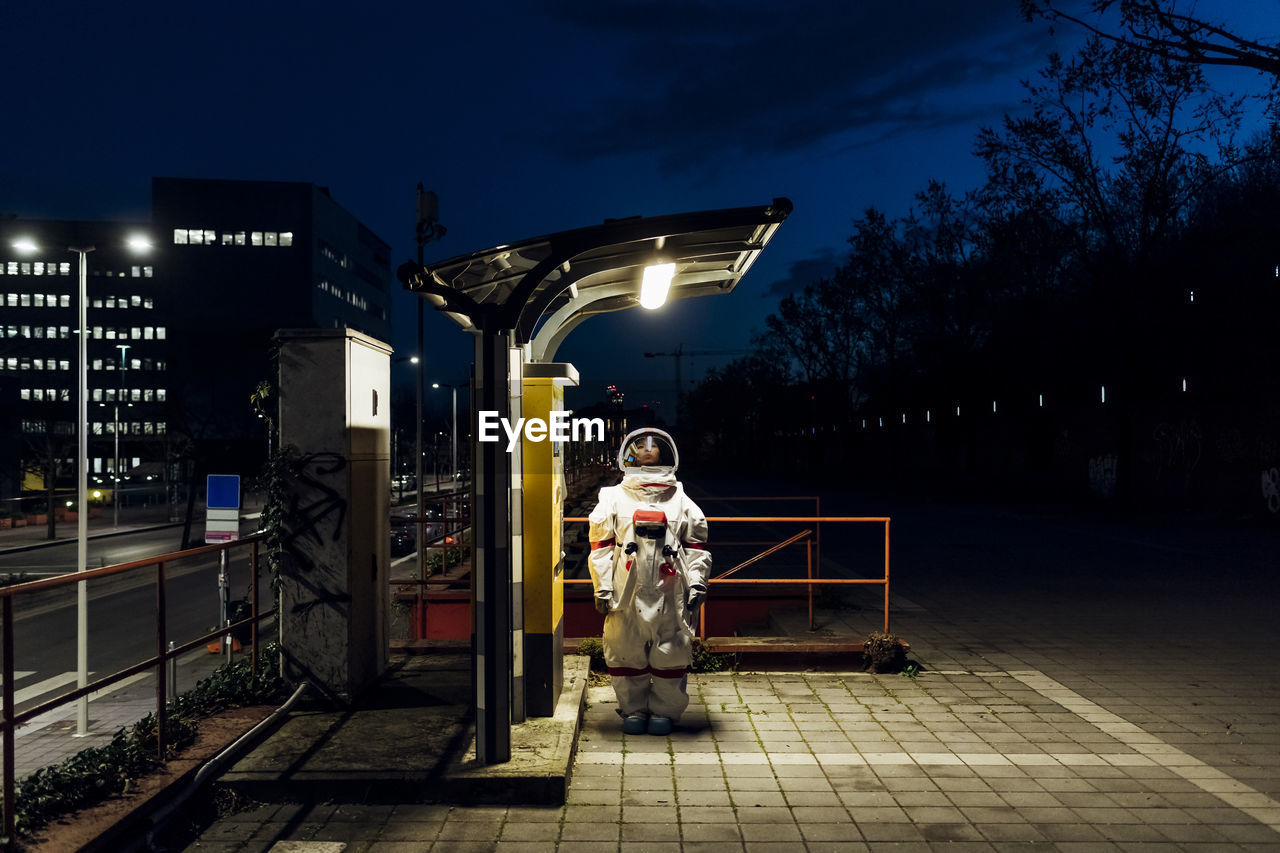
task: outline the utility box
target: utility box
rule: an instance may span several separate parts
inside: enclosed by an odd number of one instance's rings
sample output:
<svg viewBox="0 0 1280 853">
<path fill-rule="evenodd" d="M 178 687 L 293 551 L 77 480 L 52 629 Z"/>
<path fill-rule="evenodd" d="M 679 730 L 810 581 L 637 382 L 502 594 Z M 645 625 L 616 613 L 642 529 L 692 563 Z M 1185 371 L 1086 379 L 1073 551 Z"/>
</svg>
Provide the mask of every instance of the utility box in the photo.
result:
<svg viewBox="0 0 1280 853">
<path fill-rule="evenodd" d="M 563 444 L 548 440 L 535 442 L 522 439 L 524 639 L 525 708 L 528 716 L 553 716 L 563 682 L 564 618 L 562 530 L 565 488 Z M 537 418 L 549 423 L 553 412 L 563 411 L 564 387 L 578 383 L 578 374 L 573 365 L 564 363 L 527 363 L 523 366 L 521 415 L 527 419 Z"/>
<path fill-rule="evenodd" d="M 287 680 L 294 685 L 308 679 L 330 699 L 345 704 L 386 671 L 388 653 L 390 448 L 390 347 L 381 341 L 348 329 L 306 329 L 278 331 L 281 447 L 297 451 L 288 481 L 281 577 L 280 631 Z"/>
</svg>

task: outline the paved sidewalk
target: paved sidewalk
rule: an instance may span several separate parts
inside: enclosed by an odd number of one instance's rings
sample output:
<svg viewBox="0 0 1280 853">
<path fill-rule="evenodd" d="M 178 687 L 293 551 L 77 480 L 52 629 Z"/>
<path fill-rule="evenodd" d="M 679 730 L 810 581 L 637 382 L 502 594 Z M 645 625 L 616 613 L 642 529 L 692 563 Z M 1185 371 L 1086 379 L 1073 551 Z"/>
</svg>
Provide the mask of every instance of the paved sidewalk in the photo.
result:
<svg viewBox="0 0 1280 853">
<path fill-rule="evenodd" d="M 1280 620 L 1275 619 L 1277 534 L 1269 530 L 1202 530 L 1035 516 L 1001 509 L 894 506 L 894 629 L 906 637 L 926 671 L 917 678 L 826 672 L 709 674 L 690 678 L 693 702 L 681 728 L 668 738 L 622 736 L 609 688 L 591 689 L 567 806 L 549 808 L 428 805 L 272 805 L 217 821 L 189 849 L 203 851 L 592 851 L 1003 850 L 1034 844 L 1049 850 L 1280 850 Z M 819 629 L 829 635 L 862 630 L 878 609 L 852 595 L 819 612 Z M 807 628 L 805 614 L 778 614 L 776 628 L 795 634 Z M 851 505 L 828 511 L 864 515 L 870 507 Z"/>
</svg>

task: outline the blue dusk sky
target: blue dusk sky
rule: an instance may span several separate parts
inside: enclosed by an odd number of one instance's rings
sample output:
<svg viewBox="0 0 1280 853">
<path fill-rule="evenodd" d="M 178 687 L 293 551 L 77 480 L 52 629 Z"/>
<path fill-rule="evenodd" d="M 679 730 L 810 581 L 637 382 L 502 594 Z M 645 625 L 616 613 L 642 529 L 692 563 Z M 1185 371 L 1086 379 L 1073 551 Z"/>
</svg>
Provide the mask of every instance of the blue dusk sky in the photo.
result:
<svg viewBox="0 0 1280 853">
<path fill-rule="evenodd" d="M 626 311 L 587 322 L 570 336 L 558 356 L 577 365 L 585 386 L 570 402 L 591 403 L 605 384 L 618 383 L 633 402 L 671 403 L 673 360 L 642 358 L 646 350 L 742 350 L 782 295 L 829 271 L 841 261 L 852 220 L 872 206 L 901 215 L 930 177 L 962 193 L 982 180 L 972 149 L 977 129 L 1019 109 L 1022 87 L 1054 49 L 1070 53 L 1083 34 L 1024 22 L 1016 0 L 902 0 L 892 3 L 559 0 L 545 3 L 37 3 L 18 0 L 0 9 L 5 106 L 0 146 L 0 214 L 65 218 L 146 217 L 154 175 L 316 182 L 393 246 L 393 266 L 413 257 L 414 193 L 418 181 L 438 193 L 447 237 L 427 248 L 427 262 L 617 217 L 766 204 L 777 195 L 791 198 L 796 210 L 738 289 L 732 295 L 676 302 L 657 312 Z M 428 311 L 428 376 L 446 382 L 465 378 L 471 359 L 471 338 Z M 1199 8 L 1258 38 L 1275 40 L 1275 4 L 1200 4 Z M 401 354 L 414 350 L 415 300 L 396 285 L 393 344 Z M 1222 88 L 1257 90 L 1265 85 L 1254 72 L 1235 70 L 1214 77 Z M 733 356 L 687 359 L 686 380 Z"/>
</svg>

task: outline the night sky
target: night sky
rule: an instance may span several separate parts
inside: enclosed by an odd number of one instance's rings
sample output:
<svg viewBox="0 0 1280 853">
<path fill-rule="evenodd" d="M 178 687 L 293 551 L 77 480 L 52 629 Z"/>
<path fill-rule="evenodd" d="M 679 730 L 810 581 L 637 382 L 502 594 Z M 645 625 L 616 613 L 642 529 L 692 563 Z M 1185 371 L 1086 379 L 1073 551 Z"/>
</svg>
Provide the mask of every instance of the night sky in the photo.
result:
<svg viewBox="0 0 1280 853">
<path fill-rule="evenodd" d="M 341 3 L 105 4 L 7 3 L 0 12 L 6 97 L 0 147 L 0 214 L 65 218 L 146 217 L 152 175 L 307 181 L 330 187 L 335 199 L 393 245 L 393 267 L 413 256 L 414 190 L 419 181 L 438 192 L 446 239 L 427 248 L 427 262 L 616 217 L 765 204 L 777 195 L 792 198 L 796 210 L 734 295 L 677 302 L 653 314 L 637 309 L 590 321 L 569 337 L 558 356 L 579 366 L 586 387 L 571 403 L 589 403 L 609 381 L 628 389 L 628 403 L 671 398 L 672 359 L 645 360 L 645 350 L 744 348 L 782 294 L 832 270 L 842 256 L 851 221 L 871 205 L 901 215 L 930 177 L 963 192 L 982 179 L 972 148 L 976 130 L 1019 108 L 1019 80 L 1031 76 L 1054 48 L 1068 53 L 1083 36 L 1022 21 L 1015 0 L 900 0 L 894 3 L 582 2 L 535 4 Z M 428 311 L 428 376 L 445 382 L 463 380 L 472 357 L 471 338 Z M 1230 21 L 1251 36 L 1274 36 L 1274 4 L 1199 4 L 1200 12 L 1230 8 Z M 394 346 L 404 354 L 414 349 L 414 299 L 396 292 Z M 1254 73 L 1234 70 L 1213 78 L 1224 88 L 1262 88 Z M 687 360 L 686 379 L 729 357 Z"/>
</svg>

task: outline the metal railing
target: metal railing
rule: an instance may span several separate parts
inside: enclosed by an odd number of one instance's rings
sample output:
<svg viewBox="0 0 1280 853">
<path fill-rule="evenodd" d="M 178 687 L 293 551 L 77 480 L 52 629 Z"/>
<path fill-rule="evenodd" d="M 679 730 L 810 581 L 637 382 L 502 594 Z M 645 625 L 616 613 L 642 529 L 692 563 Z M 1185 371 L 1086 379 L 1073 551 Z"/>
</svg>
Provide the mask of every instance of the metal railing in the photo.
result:
<svg viewBox="0 0 1280 853">
<path fill-rule="evenodd" d="M 889 633 L 890 619 L 890 517 L 815 516 L 715 516 L 706 518 L 711 523 L 794 523 L 815 525 L 813 529 L 807 529 L 786 538 L 719 574 L 708 578 L 708 584 L 785 585 L 806 585 L 807 591 L 810 630 L 814 630 L 814 588 L 820 586 L 865 585 L 883 585 L 883 633 Z M 821 578 L 814 557 L 815 546 L 819 543 L 815 533 L 823 523 L 883 524 L 883 576 L 878 578 Z M 730 576 L 785 549 L 804 544 L 806 552 L 806 576 L 802 578 L 734 578 Z M 704 603 L 699 610 L 699 637 L 706 638 L 706 611 L 708 604 Z M 565 584 L 592 584 L 590 579 L 566 579 Z M 566 517 L 565 522 L 585 523 L 590 520 L 585 517 Z M 709 546 L 714 549 L 714 541 Z"/>
<path fill-rule="evenodd" d="M 15 838 L 15 733 L 18 728 L 39 716 L 74 702 L 149 669 L 155 669 L 156 680 L 157 756 L 161 762 L 166 761 L 167 685 L 167 663 L 181 654 L 227 636 L 243 628 L 250 628 L 250 669 L 256 677 L 259 622 L 276 614 L 275 609 L 259 610 L 259 546 L 263 537 L 257 535 L 234 542 L 214 544 L 82 572 L 76 572 L 0 588 L 0 641 L 3 645 L 0 729 L 3 753 L 3 831 L 9 845 Z M 28 594 L 66 587 L 116 575 L 144 570 L 152 567 L 155 572 L 156 655 L 17 713 L 14 698 L 14 651 L 15 599 Z M 166 634 L 166 570 L 169 564 L 206 554 L 225 553 L 249 547 L 250 585 L 250 616 L 171 649 Z"/>
</svg>

